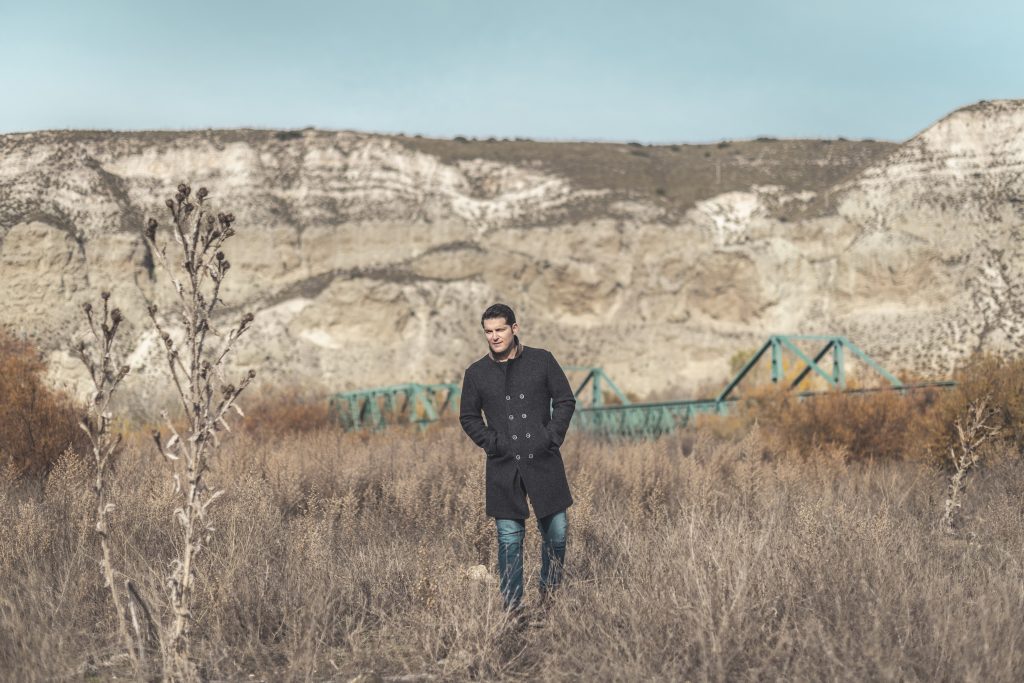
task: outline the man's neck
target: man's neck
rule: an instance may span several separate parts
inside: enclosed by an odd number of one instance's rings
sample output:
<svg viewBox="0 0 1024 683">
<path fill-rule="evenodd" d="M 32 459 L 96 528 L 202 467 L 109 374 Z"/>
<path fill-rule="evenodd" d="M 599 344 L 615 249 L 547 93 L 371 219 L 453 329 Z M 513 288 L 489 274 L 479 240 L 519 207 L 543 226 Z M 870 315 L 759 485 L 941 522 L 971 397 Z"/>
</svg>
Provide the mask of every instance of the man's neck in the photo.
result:
<svg viewBox="0 0 1024 683">
<path fill-rule="evenodd" d="M 513 339 L 506 351 L 499 355 L 492 352 L 490 354 L 492 359 L 497 362 L 506 362 L 513 359 L 518 355 L 521 345 L 516 335 Z"/>
</svg>

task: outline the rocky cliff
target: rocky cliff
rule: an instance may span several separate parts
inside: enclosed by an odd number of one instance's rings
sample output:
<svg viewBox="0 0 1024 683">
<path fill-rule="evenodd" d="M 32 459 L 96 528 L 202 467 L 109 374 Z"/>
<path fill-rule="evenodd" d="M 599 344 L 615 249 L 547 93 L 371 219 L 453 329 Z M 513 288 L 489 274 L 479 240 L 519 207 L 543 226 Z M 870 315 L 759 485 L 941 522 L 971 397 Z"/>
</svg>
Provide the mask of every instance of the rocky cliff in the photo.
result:
<svg viewBox="0 0 1024 683">
<path fill-rule="evenodd" d="M 971 352 L 1016 350 L 1024 333 L 1020 272 L 1024 259 L 1018 236 L 1024 214 L 1024 101 L 985 102 L 954 112 L 906 143 L 765 139 L 709 145 L 644 146 L 639 144 L 543 143 L 524 140 L 440 140 L 327 131 L 47 132 L 0 136 L 0 321 L 36 339 L 51 355 L 58 377 L 71 380 L 77 370 L 64 350 L 81 327 L 78 305 L 108 287 L 128 316 L 137 350 L 131 359 L 144 378 L 162 372 L 143 311 L 145 298 L 166 299 L 168 288 L 146 254 L 139 232 L 146 216 L 163 219 L 163 200 L 182 179 L 210 188 L 216 205 L 238 216 L 226 297 L 232 314 L 252 309 L 258 324 L 237 360 L 274 383 L 314 383 L 334 389 L 458 379 L 464 366 L 485 352 L 477 318 L 487 304 L 503 300 L 519 310 L 525 343 L 549 347 L 564 364 L 602 365 L 621 386 L 639 396 L 680 394 L 727 379 L 729 358 L 773 333 L 846 333 L 889 367 L 941 378 Z"/>
</svg>

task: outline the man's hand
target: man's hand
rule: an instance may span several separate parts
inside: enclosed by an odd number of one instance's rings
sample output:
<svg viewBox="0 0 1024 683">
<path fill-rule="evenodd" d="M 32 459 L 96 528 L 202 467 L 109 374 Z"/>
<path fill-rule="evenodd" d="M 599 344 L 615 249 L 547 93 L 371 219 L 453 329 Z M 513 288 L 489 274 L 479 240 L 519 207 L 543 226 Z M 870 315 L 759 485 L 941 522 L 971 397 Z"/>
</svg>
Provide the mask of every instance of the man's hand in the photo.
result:
<svg viewBox="0 0 1024 683">
<path fill-rule="evenodd" d="M 552 437 L 547 427 L 542 426 L 540 434 L 540 444 L 538 450 L 542 453 L 548 453 L 555 445 Z"/>
<path fill-rule="evenodd" d="M 495 449 L 498 456 L 504 457 L 509 455 L 511 444 L 511 442 L 507 435 L 497 431 L 497 436 Z"/>
</svg>

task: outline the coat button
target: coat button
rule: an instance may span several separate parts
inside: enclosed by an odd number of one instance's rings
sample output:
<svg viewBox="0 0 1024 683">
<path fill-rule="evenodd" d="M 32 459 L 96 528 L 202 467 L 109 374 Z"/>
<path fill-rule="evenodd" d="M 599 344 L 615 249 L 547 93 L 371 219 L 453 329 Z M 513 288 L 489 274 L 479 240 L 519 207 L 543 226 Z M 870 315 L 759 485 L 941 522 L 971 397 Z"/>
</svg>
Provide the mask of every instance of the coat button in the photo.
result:
<svg viewBox="0 0 1024 683">
<path fill-rule="evenodd" d="M 513 435 L 512 438 L 513 440 L 517 440 L 517 435 Z"/>
<path fill-rule="evenodd" d="M 531 434 L 530 433 L 526 433 L 526 435 L 525 435 L 527 439 L 531 438 Z"/>
<path fill-rule="evenodd" d="M 507 395 L 506 398 L 506 400 L 511 400 L 511 396 L 509 395 Z"/>
<path fill-rule="evenodd" d="M 524 394 L 520 394 L 519 397 L 520 399 L 524 399 L 525 397 L 525 395 Z"/>
<path fill-rule="evenodd" d="M 509 420 L 513 420 L 514 418 L 514 416 L 513 415 L 509 415 Z"/>
<path fill-rule="evenodd" d="M 531 452 L 528 456 L 528 458 L 532 459 L 533 457 L 534 459 L 534 454 L 532 453 Z"/>
<path fill-rule="evenodd" d="M 517 460 L 520 460 L 521 458 L 519 454 L 517 454 L 513 457 Z"/>
<path fill-rule="evenodd" d="M 527 416 L 526 414 L 522 414 L 521 417 L 525 419 Z"/>
</svg>

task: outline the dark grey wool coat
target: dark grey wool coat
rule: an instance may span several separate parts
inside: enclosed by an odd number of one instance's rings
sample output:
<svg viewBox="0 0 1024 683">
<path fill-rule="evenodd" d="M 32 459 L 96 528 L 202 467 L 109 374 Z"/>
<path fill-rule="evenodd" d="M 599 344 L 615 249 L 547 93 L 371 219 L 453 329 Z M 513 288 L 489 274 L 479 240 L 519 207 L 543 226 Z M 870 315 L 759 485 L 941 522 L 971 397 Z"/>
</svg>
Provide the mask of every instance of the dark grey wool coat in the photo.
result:
<svg viewBox="0 0 1024 683">
<path fill-rule="evenodd" d="M 523 346 L 516 357 L 505 362 L 497 362 L 488 355 L 473 363 L 465 372 L 461 401 L 460 421 L 465 433 L 486 452 L 486 514 L 496 518 L 523 519 L 529 517 L 527 494 L 537 517 L 544 517 L 563 510 L 573 504 L 559 447 L 563 442 L 575 409 L 575 398 L 566 376 L 551 353 L 543 349 Z"/>
</svg>

